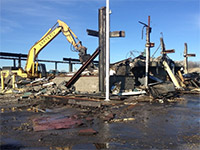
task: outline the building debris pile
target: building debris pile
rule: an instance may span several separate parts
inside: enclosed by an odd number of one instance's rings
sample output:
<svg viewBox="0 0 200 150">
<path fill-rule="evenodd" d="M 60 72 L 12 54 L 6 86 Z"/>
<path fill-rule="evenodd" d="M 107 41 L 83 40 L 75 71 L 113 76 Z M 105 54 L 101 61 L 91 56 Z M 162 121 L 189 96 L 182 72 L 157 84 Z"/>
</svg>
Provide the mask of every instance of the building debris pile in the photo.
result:
<svg viewBox="0 0 200 150">
<path fill-rule="evenodd" d="M 194 90 L 192 91 L 197 90 L 198 90 L 198 89 L 200 86 L 200 74 L 196 72 L 194 72 L 192 73 L 184 74 L 183 77 L 183 81 L 182 81 L 185 86 L 186 87 L 188 88 L 186 89 Z"/>
<path fill-rule="evenodd" d="M 168 57 L 165 58 L 165 60 L 169 66 L 169 70 L 173 73 L 173 79 L 168 73 L 168 71 L 163 64 L 164 59 L 163 57 L 159 56 L 158 58 L 151 58 L 150 64 L 149 75 L 149 80 L 148 89 L 149 90 L 145 91 L 155 98 L 169 98 L 175 96 L 178 90 L 182 92 L 187 91 L 189 92 L 194 91 L 199 91 L 200 83 L 200 72 L 196 72 L 187 74 L 183 74 L 183 72 L 181 72 L 182 68 L 183 68 L 181 64 L 177 63 L 176 63 Z M 111 65 L 111 75 L 129 76 L 133 76 L 134 78 L 134 89 L 137 90 L 137 89 L 144 91 L 145 77 L 145 57 L 143 52 L 142 54 L 137 57 L 133 59 L 126 59 Z M 120 88 L 121 82 L 117 82 L 111 87 L 111 92 L 114 94 L 120 93 Z M 174 82 L 174 81 L 174 80 L 178 82 Z M 176 86 L 179 85 L 181 86 Z"/>
<path fill-rule="evenodd" d="M 33 80 L 21 78 L 16 81 L 14 86 L 19 88 L 11 89 L 13 88 L 8 88 L 10 86 L 7 86 L 7 90 L 6 88 L 4 91 L 6 93 L 23 93 L 26 95 L 38 96 L 41 95 L 67 95 L 67 94 L 75 92 L 75 91 L 74 87 L 68 88 L 65 86 L 66 82 L 64 80 L 62 83 L 56 84 L 56 82 L 53 82 L 53 79 L 56 77 L 54 76 L 50 76 L 46 78 L 45 77 L 41 78 L 38 78 L 32 81 Z M 8 82 L 7 82 L 8 84 L 10 83 Z"/>
<path fill-rule="evenodd" d="M 196 72 L 188 74 L 181 74 L 181 66 L 173 61 L 169 58 L 166 59 L 166 61 L 176 78 L 181 88 L 177 88 L 173 81 L 170 78 L 162 63 L 163 59 L 161 56 L 155 59 L 151 59 L 150 68 L 149 73 L 150 71 L 148 89 L 144 88 L 145 76 L 145 56 L 141 55 L 132 59 L 126 59 L 116 63 L 112 64 L 110 69 L 111 79 L 111 84 L 110 88 L 112 96 L 126 96 L 151 95 L 155 99 L 165 99 L 177 96 L 177 91 L 199 92 L 200 80 L 200 74 Z M 47 77 L 39 78 L 32 80 L 27 78 L 25 79 L 17 76 L 15 82 L 15 89 L 11 83 L 12 75 L 10 75 L 5 79 L 4 83 L 6 88 L 2 93 L 23 93 L 22 98 L 33 97 L 37 97 L 43 95 L 49 96 L 52 95 L 63 96 L 80 94 L 80 91 L 76 90 L 75 86 L 72 86 L 69 88 L 66 87 L 67 82 L 63 77 L 67 75 L 62 74 L 62 75 L 50 75 Z M 92 75 L 97 75 L 99 71 L 95 70 Z M 86 72 L 86 76 L 90 77 L 92 73 L 88 74 L 88 71 L 84 71 Z M 58 83 L 57 77 L 60 76 L 61 79 Z M 124 78 L 127 78 L 127 81 L 124 81 Z M 96 94 L 98 95 L 98 91 Z"/>
</svg>

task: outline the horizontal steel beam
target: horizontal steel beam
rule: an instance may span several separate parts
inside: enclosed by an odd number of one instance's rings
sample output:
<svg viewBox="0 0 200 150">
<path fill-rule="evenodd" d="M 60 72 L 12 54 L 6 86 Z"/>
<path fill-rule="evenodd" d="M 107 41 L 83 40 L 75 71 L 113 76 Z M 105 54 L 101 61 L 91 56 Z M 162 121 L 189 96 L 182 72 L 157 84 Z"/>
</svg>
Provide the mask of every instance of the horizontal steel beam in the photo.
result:
<svg viewBox="0 0 200 150">
<path fill-rule="evenodd" d="M 114 32 L 110 32 L 110 37 L 125 37 L 125 31 L 112 31 Z"/>
<path fill-rule="evenodd" d="M 15 53 L 1 52 L 0 51 L 0 56 L 5 56 L 18 57 L 27 57 L 27 54 Z"/>
<path fill-rule="evenodd" d="M 111 38 L 118 37 L 125 37 L 125 31 L 112 31 L 114 32 L 110 32 L 110 36 Z M 87 29 L 87 31 L 88 35 L 95 36 L 95 37 L 99 37 L 99 32 L 94 30 Z"/>
<path fill-rule="evenodd" d="M 59 61 L 47 60 L 38 60 L 39 62 L 43 62 L 56 63 L 69 63 L 64 61 Z M 0 59 L 4 59 L 15 60 L 19 60 L 19 58 L 11 57 L 0 57 Z M 28 59 L 25 58 L 21 58 L 21 60 L 25 61 Z"/>
<path fill-rule="evenodd" d="M 187 55 L 183 57 L 196 57 L 196 54 L 185 54 Z"/>
<path fill-rule="evenodd" d="M 67 61 L 73 63 L 80 63 L 80 60 L 79 59 L 69 58 L 63 58 L 63 61 Z M 93 63 L 97 63 L 98 65 L 99 61 L 93 61 Z"/>
<path fill-rule="evenodd" d="M 88 35 L 93 36 L 99 37 L 99 32 L 94 30 L 87 29 L 86 32 L 87 30 Z"/>
<path fill-rule="evenodd" d="M 162 54 L 175 53 L 175 50 L 173 49 L 169 50 L 166 50 L 160 53 Z"/>
</svg>

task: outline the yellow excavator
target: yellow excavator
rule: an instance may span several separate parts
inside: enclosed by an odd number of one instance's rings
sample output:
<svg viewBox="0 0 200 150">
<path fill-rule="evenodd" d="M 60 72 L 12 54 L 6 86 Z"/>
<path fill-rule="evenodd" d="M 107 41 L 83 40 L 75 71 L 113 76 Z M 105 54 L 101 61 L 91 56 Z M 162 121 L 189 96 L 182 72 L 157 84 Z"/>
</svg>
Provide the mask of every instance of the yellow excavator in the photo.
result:
<svg viewBox="0 0 200 150">
<path fill-rule="evenodd" d="M 79 58 L 81 63 L 84 63 L 90 56 L 91 55 L 87 54 L 87 48 L 83 46 L 82 47 L 82 43 L 78 38 L 72 31 L 67 24 L 60 20 L 57 20 L 57 22 L 53 27 L 48 30 L 42 38 L 33 45 L 29 51 L 26 63 L 25 70 L 21 69 L 23 68 L 11 69 L 3 69 L 1 72 L 1 89 L 4 90 L 6 86 L 5 80 L 10 76 L 10 78 L 12 81 L 12 88 L 15 88 L 15 77 L 18 76 L 22 77 L 23 78 L 38 78 L 46 76 L 46 68 L 44 64 L 39 64 L 37 61 L 38 54 L 40 53 L 43 48 L 55 38 L 58 34 L 62 32 L 66 37 L 69 43 L 71 43 L 73 46 L 75 51 L 79 52 Z"/>
</svg>

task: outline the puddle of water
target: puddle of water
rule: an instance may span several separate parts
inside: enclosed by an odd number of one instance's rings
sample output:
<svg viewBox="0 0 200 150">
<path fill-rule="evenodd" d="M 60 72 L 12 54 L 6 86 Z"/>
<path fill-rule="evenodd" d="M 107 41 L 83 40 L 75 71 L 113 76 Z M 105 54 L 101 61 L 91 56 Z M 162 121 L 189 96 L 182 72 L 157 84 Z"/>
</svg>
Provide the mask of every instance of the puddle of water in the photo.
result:
<svg viewBox="0 0 200 150">
<path fill-rule="evenodd" d="M 21 148 L 20 150 L 51 150 L 50 148 L 46 147 L 29 147 L 25 148 Z M 52 150 L 56 150 L 57 149 L 52 149 Z M 63 150 L 65 150 L 64 148 Z"/>
<path fill-rule="evenodd" d="M 86 143 L 84 144 L 77 144 L 73 146 L 71 150 L 85 149 L 90 150 L 95 150 L 96 148 L 94 144 Z"/>
<path fill-rule="evenodd" d="M 1 143 L 0 148 L 2 150 L 6 150 L 4 149 L 9 150 L 19 150 L 24 147 L 20 142 L 14 139 L 6 138 L 5 139 L 1 139 Z"/>
</svg>

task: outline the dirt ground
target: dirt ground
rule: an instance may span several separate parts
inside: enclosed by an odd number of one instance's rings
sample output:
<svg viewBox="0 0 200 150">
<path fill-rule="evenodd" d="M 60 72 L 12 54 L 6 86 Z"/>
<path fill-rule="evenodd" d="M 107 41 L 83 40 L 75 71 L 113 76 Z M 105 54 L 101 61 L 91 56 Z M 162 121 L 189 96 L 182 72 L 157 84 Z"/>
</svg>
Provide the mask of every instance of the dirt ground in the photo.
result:
<svg viewBox="0 0 200 150">
<path fill-rule="evenodd" d="M 196 72 L 200 72 L 200 68 L 198 67 L 194 68 L 189 68 L 188 72 L 191 73 Z"/>
<path fill-rule="evenodd" d="M 89 150 L 102 149 L 153 149 L 153 150 L 160 149 L 190 149 L 195 150 L 200 149 L 200 100 L 199 95 L 181 95 L 182 100 L 171 103 L 160 103 L 138 102 L 133 98 L 129 98 L 128 103 L 122 102 L 116 103 L 112 105 L 104 105 L 98 108 L 74 105 L 70 105 L 65 103 L 61 103 L 49 100 L 29 99 L 19 99 L 18 97 L 10 95 L 8 96 L 0 95 L 0 103 L 1 115 L 0 126 L 1 134 L 0 132 L 1 149 L 19 150 L 46 150 L 50 149 L 63 150 L 70 150 L 85 149 Z M 35 131 L 33 122 L 34 118 L 48 117 L 52 117 L 59 116 L 59 117 L 76 116 L 76 119 L 81 120 L 83 124 L 66 129 L 39 131 Z M 97 132 L 93 134 L 80 134 L 80 131 L 85 129 L 91 129 Z"/>
</svg>

